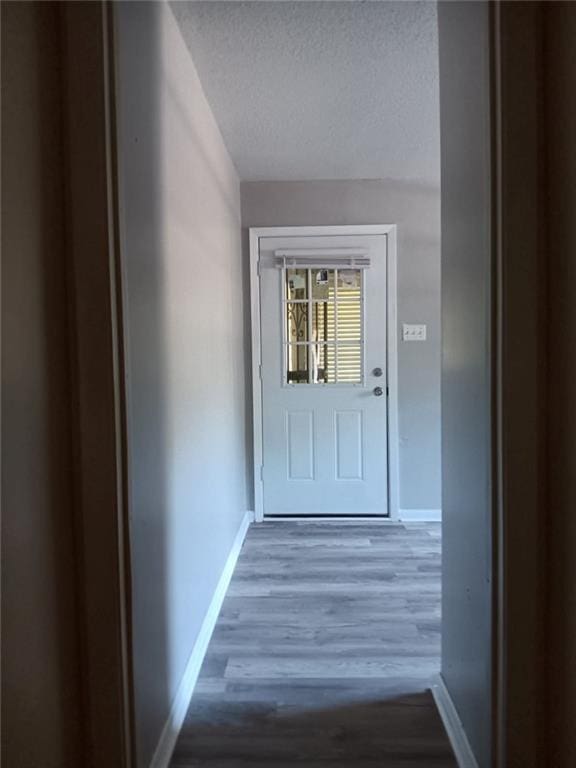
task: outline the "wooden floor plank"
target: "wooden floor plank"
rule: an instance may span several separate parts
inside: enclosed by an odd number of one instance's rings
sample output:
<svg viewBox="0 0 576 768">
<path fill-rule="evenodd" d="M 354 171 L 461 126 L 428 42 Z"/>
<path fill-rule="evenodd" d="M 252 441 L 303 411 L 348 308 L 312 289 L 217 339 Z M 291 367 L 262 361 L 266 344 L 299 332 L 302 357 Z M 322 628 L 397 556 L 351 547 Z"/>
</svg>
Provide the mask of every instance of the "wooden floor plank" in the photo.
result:
<svg viewBox="0 0 576 768">
<path fill-rule="evenodd" d="M 428 687 L 439 670 L 440 642 L 440 524 L 275 522 L 253 525 L 249 531 L 217 623 L 171 763 L 171 768 L 318 767 L 455 768 L 456 764 Z"/>
</svg>

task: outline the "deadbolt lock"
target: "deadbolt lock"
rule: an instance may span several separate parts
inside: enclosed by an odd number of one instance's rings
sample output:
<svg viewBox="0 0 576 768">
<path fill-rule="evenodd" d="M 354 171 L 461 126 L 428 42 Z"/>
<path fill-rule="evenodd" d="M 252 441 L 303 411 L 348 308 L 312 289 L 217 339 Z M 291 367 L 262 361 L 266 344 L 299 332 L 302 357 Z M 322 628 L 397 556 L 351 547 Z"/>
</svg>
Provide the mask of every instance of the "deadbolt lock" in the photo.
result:
<svg viewBox="0 0 576 768">
<path fill-rule="evenodd" d="M 373 372 L 372 372 L 375 377 L 381 377 L 383 373 L 382 369 L 383 368 L 377 367 L 373 369 Z"/>
</svg>

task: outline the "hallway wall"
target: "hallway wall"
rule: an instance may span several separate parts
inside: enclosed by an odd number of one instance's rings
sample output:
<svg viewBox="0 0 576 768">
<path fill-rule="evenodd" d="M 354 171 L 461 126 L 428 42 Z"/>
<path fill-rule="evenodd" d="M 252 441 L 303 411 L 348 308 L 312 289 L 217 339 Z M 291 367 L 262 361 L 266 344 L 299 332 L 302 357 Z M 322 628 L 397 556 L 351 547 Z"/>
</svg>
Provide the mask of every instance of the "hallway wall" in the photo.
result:
<svg viewBox="0 0 576 768">
<path fill-rule="evenodd" d="M 248 258 L 247 231 L 248 227 L 366 224 L 398 224 L 398 325 L 400 333 L 403 322 L 427 324 L 427 341 L 420 343 L 398 343 L 400 509 L 441 509 L 440 399 L 440 187 L 393 180 L 338 181 L 264 182 L 243 182 L 241 186 L 242 200 L 242 225 L 244 229 L 244 257 L 247 270 Z M 250 344 L 249 328 L 246 336 Z"/>
<path fill-rule="evenodd" d="M 239 182 L 203 93 L 193 64 L 167 3 L 116 3 L 117 66 L 122 247 L 124 266 L 129 458 L 133 596 L 133 642 L 138 760 L 142 768 L 149 765 L 203 619 L 247 507 L 245 477 L 246 458 L 243 312 Z"/>
<path fill-rule="evenodd" d="M 492 716 L 492 486 L 491 459 L 492 435 L 492 301 L 491 289 L 492 273 L 490 69 L 490 22 L 488 2 L 443 2 L 439 4 L 441 154 L 442 160 L 442 476 L 443 496 L 442 675 L 476 757 L 480 768 L 491 766 Z"/>
</svg>

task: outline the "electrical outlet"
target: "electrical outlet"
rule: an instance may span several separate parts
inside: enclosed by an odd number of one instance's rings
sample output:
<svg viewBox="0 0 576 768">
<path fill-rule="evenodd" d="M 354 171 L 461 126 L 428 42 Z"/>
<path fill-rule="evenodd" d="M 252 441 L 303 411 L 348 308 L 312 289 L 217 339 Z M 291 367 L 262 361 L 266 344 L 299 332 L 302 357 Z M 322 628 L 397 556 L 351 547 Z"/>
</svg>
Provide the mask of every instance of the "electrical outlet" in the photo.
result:
<svg viewBox="0 0 576 768">
<path fill-rule="evenodd" d="M 426 336 L 427 326 L 424 324 L 408 324 L 404 323 L 403 328 L 402 337 L 403 341 L 426 341 Z"/>
</svg>

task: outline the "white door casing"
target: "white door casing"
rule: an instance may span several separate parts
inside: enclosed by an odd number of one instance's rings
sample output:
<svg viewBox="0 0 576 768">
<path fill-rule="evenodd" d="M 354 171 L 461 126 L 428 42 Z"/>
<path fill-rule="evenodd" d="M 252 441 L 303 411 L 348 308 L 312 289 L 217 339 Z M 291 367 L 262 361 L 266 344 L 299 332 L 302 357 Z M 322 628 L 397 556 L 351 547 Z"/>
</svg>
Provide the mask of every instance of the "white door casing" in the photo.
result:
<svg viewBox="0 0 576 768">
<path fill-rule="evenodd" d="M 251 261 L 255 478 L 255 518 L 285 516 L 397 516 L 396 308 L 395 228 L 392 224 L 348 227 L 268 228 L 251 231 Z"/>
</svg>

